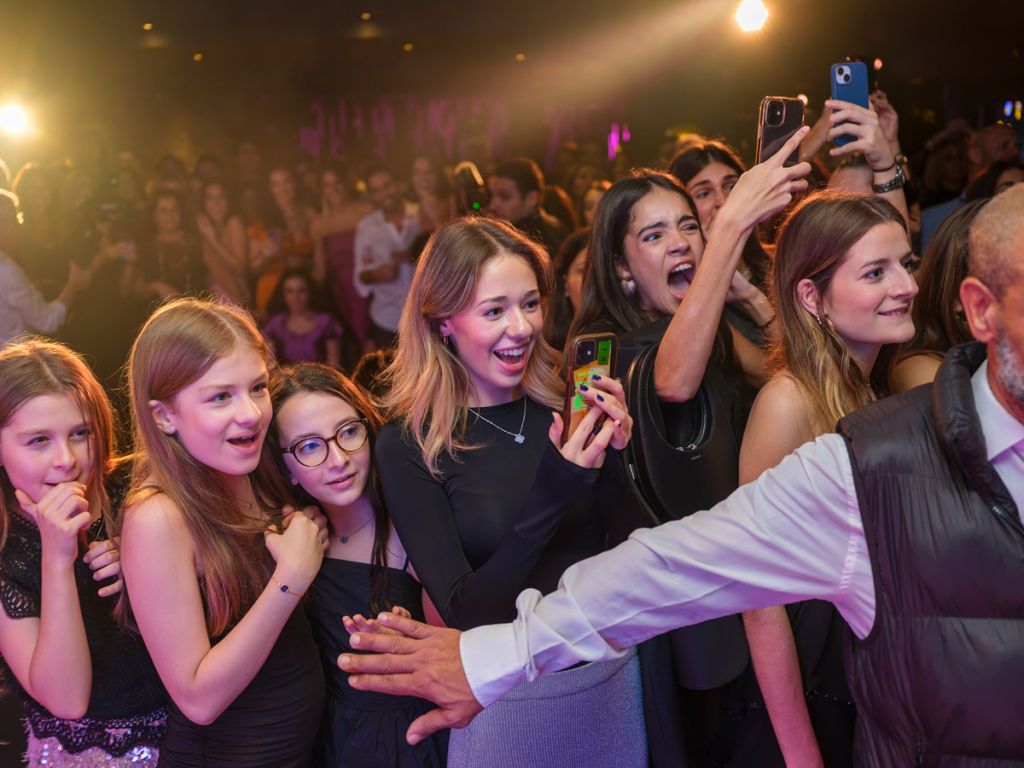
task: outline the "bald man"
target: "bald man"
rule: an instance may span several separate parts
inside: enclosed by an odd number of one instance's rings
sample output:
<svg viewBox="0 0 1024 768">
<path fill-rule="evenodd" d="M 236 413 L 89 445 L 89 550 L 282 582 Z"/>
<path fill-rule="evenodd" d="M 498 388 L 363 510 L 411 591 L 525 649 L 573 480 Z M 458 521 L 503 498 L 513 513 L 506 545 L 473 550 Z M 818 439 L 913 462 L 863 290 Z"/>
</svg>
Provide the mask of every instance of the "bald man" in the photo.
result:
<svg viewBox="0 0 1024 768">
<path fill-rule="evenodd" d="M 1024 185 L 990 201 L 976 218 L 970 233 L 970 275 L 960 287 L 963 310 L 976 341 L 949 351 L 933 384 L 867 406 L 839 422 L 838 433 L 819 437 L 709 511 L 653 529 L 641 530 L 614 550 L 578 563 L 565 573 L 557 591 L 545 597 L 529 589 L 519 596 L 515 622 L 458 633 L 387 615 L 380 620 L 396 634 L 359 633 L 352 646 L 383 655 L 344 655 L 338 660 L 354 687 L 427 697 L 441 706 L 409 727 L 413 742 L 436 728 L 462 725 L 517 684 L 579 662 L 614 658 L 635 643 L 677 627 L 764 606 L 810 599 L 831 600 L 847 621 L 846 673 L 859 711 L 854 753 L 857 766 L 1024 766 L 1024 618 L 1024 428 Z"/>
</svg>

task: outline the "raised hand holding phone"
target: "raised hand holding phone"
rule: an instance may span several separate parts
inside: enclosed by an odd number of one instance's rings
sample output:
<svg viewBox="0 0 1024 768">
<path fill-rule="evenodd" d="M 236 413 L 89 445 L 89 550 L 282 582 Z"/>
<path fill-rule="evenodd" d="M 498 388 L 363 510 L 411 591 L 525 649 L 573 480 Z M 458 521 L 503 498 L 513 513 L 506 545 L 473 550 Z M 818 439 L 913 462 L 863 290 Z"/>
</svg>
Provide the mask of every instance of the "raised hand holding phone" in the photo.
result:
<svg viewBox="0 0 1024 768">
<path fill-rule="evenodd" d="M 833 64 L 830 71 L 830 85 L 831 101 L 847 102 L 865 109 L 869 107 L 869 100 L 868 73 L 866 64 L 861 61 L 850 61 Z M 857 140 L 855 135 L 842 133 L 834 135 L 830 134 L 838 148 Z M 832 122 L 833 127 L 838 123 Z"/>
</svg>

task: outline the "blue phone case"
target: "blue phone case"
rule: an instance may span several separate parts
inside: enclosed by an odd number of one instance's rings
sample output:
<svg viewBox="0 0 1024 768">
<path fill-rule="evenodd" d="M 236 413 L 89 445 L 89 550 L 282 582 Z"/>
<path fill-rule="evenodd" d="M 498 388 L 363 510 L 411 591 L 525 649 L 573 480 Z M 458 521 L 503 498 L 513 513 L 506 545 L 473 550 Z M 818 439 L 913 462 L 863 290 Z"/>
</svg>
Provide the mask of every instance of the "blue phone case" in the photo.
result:
<svg viewBox="0 0 1024 768">
<path fill-rule="evenodd" d="M 868 99 L 869 85 L 867 66 L 864 62 L 854 61 L 832 64 L 830 73 L 831 99 L 847 101 L 868 109 L 869 103 Z M 848 135 L 841 135 L 836 138 L 834 143 L 838 146 L 854 141 L 855 137 Z"/>
</svg>

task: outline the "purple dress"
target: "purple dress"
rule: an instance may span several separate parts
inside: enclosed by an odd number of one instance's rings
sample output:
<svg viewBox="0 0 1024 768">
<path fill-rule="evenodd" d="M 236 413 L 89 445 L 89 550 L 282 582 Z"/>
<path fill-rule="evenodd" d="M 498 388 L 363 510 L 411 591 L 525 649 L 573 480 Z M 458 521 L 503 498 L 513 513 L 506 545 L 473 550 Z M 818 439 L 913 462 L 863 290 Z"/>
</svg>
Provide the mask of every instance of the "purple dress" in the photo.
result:
<svg viewBox="0 0 1024 768">
<path fill-rule="evenodd" d="M 360 345 L 371 336 L 371 324 L 369 312 L 369 300 L 360 296 L 356 290 L 353 280 L 355 265 L 355 229 L 335 232 L 324 236 L 324 249 L 328 272 L 328 281 L 337 312 Z"/>
<path fill-rule="evenodd" d="M 300 335 L 293 332 L 287 327 L 287 313 L 280 313 L 272 317 L 262 329 L 263 334 L 274 348 L 279 362 L 285 364 L 304 362 L 328 362 L 326 345 L 329 339 L 341 339 L 342 329 L 338 321 L 328 313 L 317 313 L 314 326 L 310 332 Z"/>
</svg>

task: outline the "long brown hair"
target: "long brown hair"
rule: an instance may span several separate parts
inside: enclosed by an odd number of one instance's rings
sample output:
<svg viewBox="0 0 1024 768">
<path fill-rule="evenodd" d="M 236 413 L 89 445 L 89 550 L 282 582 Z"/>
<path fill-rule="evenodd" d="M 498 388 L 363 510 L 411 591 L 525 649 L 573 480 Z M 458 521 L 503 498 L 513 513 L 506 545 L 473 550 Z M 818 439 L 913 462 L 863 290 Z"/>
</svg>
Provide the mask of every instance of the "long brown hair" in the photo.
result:
<svg viewBox="0 0 1024 768">
<path fill-rule="evenodd" d="M 322 393 L 336 397 L 352 406 L 358 416 L 366 420 L 371 458 L 376 438 L 382 425 L 381 416 L 368 397 L 359 387 L 332 367 L 318 363 L 307 362 L 281 368 L 271 378 L 270 391 L 274 414 L 279 413 L 282 406 L 291 398 L 302 393 Z M 390 609 L 388 590 L 387 563 L 387 544 L 391 530 L 391 525 L 380 487 L 379 473 L 372 458 L 366 490 L 374 513 L 375 534 L 371 552 L 371 580 L 370 609 L 373 614 Z M 282 478 L 290 474 L 279 446 L 280 432 L 275 418 L 271 423 L 264 449 L 271 452 Z M 294 503 L 302 506 L 320 503 L 299 485 L 294 488 Z"/>
<path fill-rule="evenodd" d="M 846 344 L 839 336 L 819 305 L 819 322 L 800 302 L 797 286 L 802 280 L 809 279 L 814 283 L 820 300 L 850 248 L 874 226 L 890 222 L 899 223 L 906 231 L 906 224 L 901 214 L 883 198 L 828 191 L 813 193 L 791 212 L 781 227 L 771 276 L 772 300 L 781 323 L 781 335 L 771 351 L 770 364 L 775 372 L 786 368 L 802 389 L 812 406 L 811 422 L 816 434 L 831 431 L 839 419 L 889 390 L 889 379 L 897 346 L 884 346 L 869 377 L 864 375 Z"/>
<path fill-rule="evenodd" d="M 0 350 L 0 429 L 6 426 L 18 408 L 35 397 L 50 394 L 67 394 L 76 403 L 89 430 L 89 448 L 92 460 L 92 468 L 86 483 L 90 510 L 100 509 L 108 531 L 112 530 L 110 500 L 105 481 L 120 461 L 115 454 L 115 434 L 110 403 L 105 392 L 88 366 L 77 353 L 58 343 L 37 338 L 27 338 L 7 345 Z M 0 551 L 6 542 L 9 529 L 9 516 L 17 505 L 7 471 L 0 467 Z"/>
<path fill-rule="evenodd" d="M 181 511 L 203 570 L 199 579 L 208 630 L 213 637 L 224 632 L 232 622 L 242 615 L 263 590 L 272 569 L 272 560 L 264 545 L 263 531 L 282 522 L 276 500 L 288 494 L 269 454 L 263 450 L 256 472 L 251 476 L 258 506 L 252 510 L 233 492 L 225 475 L 193 458 L 175 435 L 164 434 L 151 414 L 150 401 L 170 402 L 180 391 L 201 377 L 214 363 L 241 347 L 255 350 L 271 369 L 273 357 L 252 319 L 245 311 L 232 305 L 194 299 L 179 299 L 162 306 L 147 320 L 134 343 L 129 358 L 128 373 L 137 455 L 128 502 L 134 504 L 155 492 L 166 494 Z M 122 618 L 130 619 L 128 601 L 121 599 Z"/>
<path fill-rule="evenodd" d="M 504 222 L 483 218 L 468 218 L 451 221 L 434 232 L 420 257 L 400 321 L 396 356 L 384 375 L 390 386 L 382 404 L 390 417 L 400 419 L 422 452 L 424 463 L 431 473 L 438 474 L 437 459 L 443 450 L 451 454 L 476 448 L 465 441 L 467 406 L 473 389 L 468 374 L 456 352 L 442 341 L 439 327 L 443 320 L 465 309 L 472 300 L 481 269 L 487 261 L 504 253 L 524 258 L 535 274 L 542 301 L 550 294 L 550 266 L 544 249 Z M 560 408 L 563 388 L 558 371 L 559 357 L 542 336 L 538 336 L 527 363 L 522 385 L 526 395 L 550 408 Z"/>
</svg>

